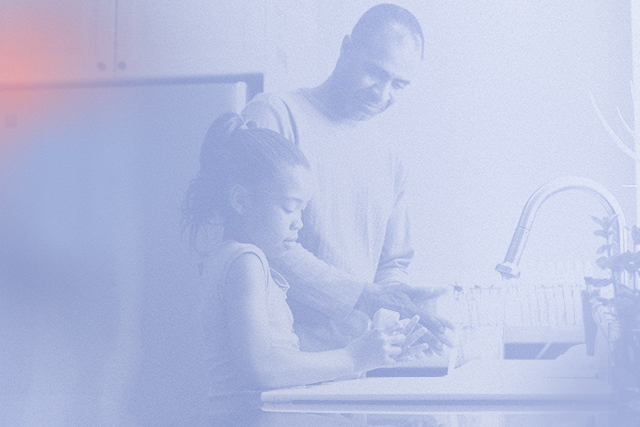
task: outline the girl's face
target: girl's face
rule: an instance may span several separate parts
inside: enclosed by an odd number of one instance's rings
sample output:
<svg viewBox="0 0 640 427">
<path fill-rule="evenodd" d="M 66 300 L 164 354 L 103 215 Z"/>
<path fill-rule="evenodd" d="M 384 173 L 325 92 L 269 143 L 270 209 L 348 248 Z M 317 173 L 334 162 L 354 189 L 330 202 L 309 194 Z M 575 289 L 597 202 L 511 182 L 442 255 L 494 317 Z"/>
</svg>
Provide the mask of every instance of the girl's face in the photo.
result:
<svg viewBox="0 0 640 427">
<path fill-rule="evenodd" d="M 247 239 L 262 250 L 268 258 L 274 259 L 280 257 L 293 248 L 298 236 L 298 231 L 302 226 L 301 212 L 306 206 L 311 196 L 313 184 L 312 175 L 309 170 L 301 166 L 285 166 L 276 182 L 258 186 L 257 194 L 252 194 L 246 212 L 242 215 Z"/>
</svg>

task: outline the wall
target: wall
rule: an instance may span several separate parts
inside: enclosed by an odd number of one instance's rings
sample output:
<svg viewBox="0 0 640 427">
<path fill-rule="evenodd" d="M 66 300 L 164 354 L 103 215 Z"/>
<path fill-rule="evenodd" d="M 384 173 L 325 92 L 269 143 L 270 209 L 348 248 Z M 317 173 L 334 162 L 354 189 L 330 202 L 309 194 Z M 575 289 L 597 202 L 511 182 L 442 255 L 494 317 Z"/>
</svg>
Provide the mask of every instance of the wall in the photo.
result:
<svg viewBox="0 0 640 427">
<path fill-rule="evenodd" d="M 591 91 L 606 118 L 628 144 L 632 141 L 615 112 L 618 106 L 627 123 L 634 124 L 629 83 L 631 79 L 630 12 L 627 2 L 567 1 L 482 0 L 474 1 L 399 1 L 419 18 L 426 36 L 425 58 L 419 78 L 412 84 L 410 97 L 385 114 L 385 119 L 404 130 L 389 136 L 404 146 L 413 174 L 413 221 L 416 252 L 412 275 L 417 284 L 436 285 L 448 284 L 487 285 L 501 280 L 493 267 L 503 259 L 524 204 L 535 189 L 553 178 L 568 175 L 585 176 L 601 183 L 618 199 L 630 223 L 635 217 L 634 189 L 622 186 L 634 183 L 633 162 L 619 151 L 598 120 L 588 95 Z M 317 15 L 316 27 L 283 26 L 280 38 L 274 41 L 288 57 L 287 80 L 266 74 L 267 91 L 317 85 L 331 72 L 343 37 L 373 1 L 328 2 L 304 12 L 299 8 L 289 8 L 285 22 L 295 21 L 297 16 Z M 523 271 L 541 261 L 593 260 L 600 241 L 591 234 L 595 224 L 588 215 L 603 216 L 606 212 L 586 195 L 566 193 L 548 201 L 539 213 L 522 260 Z"/>
</svg>

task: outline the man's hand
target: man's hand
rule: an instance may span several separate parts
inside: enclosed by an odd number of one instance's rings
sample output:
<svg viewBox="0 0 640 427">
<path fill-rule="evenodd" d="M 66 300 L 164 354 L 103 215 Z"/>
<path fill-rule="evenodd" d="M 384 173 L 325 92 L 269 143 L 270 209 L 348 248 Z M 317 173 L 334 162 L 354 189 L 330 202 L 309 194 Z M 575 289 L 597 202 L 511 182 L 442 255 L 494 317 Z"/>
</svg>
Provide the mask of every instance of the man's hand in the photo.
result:
<svg viewBox="0 0 640 427">
<path fill-rule="evenodd" d="M 429 345 L 429 349 L 441 355 L 445 345 L 451 348 L 455 345 L 452 338 L 446 330 L 454 331 L 454 325 L 447 320 L 434 315 L 436 301 L 438 297 L 447 292 L 447 288 L 415 288 L 402 283 L 381 286 L 374 283 L 365 287 L 356 308 L 369 313 L 375 312 L 380 307 L 399 312 L 402 318 L 411 318 L 417 314 L 421 317 L 419 323 L 427 329 L 421 339 Z"/>
</svg>

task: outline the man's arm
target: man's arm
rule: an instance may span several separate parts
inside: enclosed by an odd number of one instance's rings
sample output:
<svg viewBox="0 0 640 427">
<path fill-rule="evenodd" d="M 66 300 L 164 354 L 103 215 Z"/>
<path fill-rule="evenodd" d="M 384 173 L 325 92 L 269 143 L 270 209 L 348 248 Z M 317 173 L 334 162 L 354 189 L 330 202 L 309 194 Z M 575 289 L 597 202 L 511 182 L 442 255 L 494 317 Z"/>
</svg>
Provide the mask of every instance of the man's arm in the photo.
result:
<svg viewBox="0 0 640 427">
<path fill-rule="evenodd" d="M 408 269 L 414 254 L 411 244 L 410 235 L 410 224 L 409 219 L 408 206 L 405 195 L 405 191 L 407 179 L 406 173 L 400 162 L 397 162 L 395 176 L 395 184 L 397 194 L 392 212 L 387 222 L 386 227 L 383 245 L 374 281 L 378 285 L 384 286 L 388 284 L 401 283 L 408 283 Z"/>
<path fill-rule="evenodd" d="M 443 348 L 443 344 L 452 347 L 454 343 L 451 337 L 447 333 L 447 329 L 453 330 L 453 324 L 446 319 L 435 316 L 437 298 L 445 292 L 446 288 L 415 288 L 408 285 L 408 274 L 407 270 L 413 256 L 413 252 L 410 239 L 410 225 L 405 190 L 407 183 L 406 174 L 400 163 L 397 167 L 396 181 L 398 186 L 398 193 L 392 214 L 388 220 L 383 247 L 375 278 L 374 284 L 366 286 L 356 307 L 370 314 L 381 307 L 399 312 L 403 318 L 410 318 L 417 314 L 420 318 L 420 324 L 427 328 L 428 332 L 422 337 L 423 341 L 427 342 L 433 351 L 440 352 Z"/>
<path fill-rule="evenodd" d="M 297 242 L 294 248 L 282 257 L 272 261 L 273 267 L 285 277 L 290 284 L 289 296 L 296 301 L 313 308 L 336 320 L 342 320 L 352 311 L 363 290 L 367 283 L 358 280 L 351 275 L 319 259 Z"/>
</svg>

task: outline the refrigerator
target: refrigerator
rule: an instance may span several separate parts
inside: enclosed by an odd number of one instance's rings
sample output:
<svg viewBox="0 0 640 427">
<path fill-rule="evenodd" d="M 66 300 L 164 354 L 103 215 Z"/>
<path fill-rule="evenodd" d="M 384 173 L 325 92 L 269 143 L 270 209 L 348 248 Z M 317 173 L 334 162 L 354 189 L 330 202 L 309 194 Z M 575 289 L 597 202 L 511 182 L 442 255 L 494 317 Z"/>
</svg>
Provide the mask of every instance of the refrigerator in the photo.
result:
<svg viewBox="0 0 640 427">
<path fill-rule="evenodd" d="M 198 425 L 206 416 L 206 380 L 199 331 L 199 287 L 197 259 L 181 229 L 181 203 L 185 190 L 197 171 L 200 144 L 213 120 L 222 112 L 241 111 L 246 101 L 262 89 L 262 74 L 241 74 L 190 78 L 156 79 L 0 87 L 0 304 L 0 425 Z"/>
</svg>

